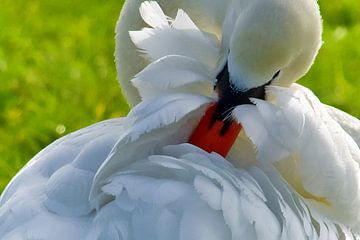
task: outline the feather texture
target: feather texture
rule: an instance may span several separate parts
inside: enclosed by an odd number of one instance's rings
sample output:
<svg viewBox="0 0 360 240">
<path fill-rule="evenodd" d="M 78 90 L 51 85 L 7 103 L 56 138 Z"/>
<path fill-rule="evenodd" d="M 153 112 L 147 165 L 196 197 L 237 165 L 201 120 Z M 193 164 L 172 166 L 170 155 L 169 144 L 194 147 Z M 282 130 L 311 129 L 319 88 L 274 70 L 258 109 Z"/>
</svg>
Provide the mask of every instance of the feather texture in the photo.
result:
<svg viewBox="0 0 360 240">
<path fill-rule="evenodd" d="M 143 54 L 139 54 L 139 50 L 133 43 L 129 36 L 129 31 L 138 30 L 146 26 L 140 14 L 137 14 L 139 8 L 144 1 L 142 0 L 132 0 L 128 1 L 125 1 L 123 10 L 121 13 L 116 29 L 116 53 L 115 53 L 118 72 L 118 76 L 124 95 L 131 106 L 133 106 L 140 102 L 141 99 L 136 88 L 131 85 L 130 80 L 145 67 L 148 65 L 147 59 L 143 58 Z M 183 0 L 180 2 L 164 0 L 157 0 L 156 2 L 160 5 L 165 13 L 175 17 L 179 8 L 182 8 L 189 15 L 198 28 L 205 32 L 209 33 L 219 39 L 220 39 L 223 20 L 227 11 L 224 11 L 232 0 L 212 1 L 214 0 L 199 0 L 195 1 L 191 0 Z M 170 23 L 174 22 L 170 19 Z"/>
<path fill-rule="evenodd" d="M 139 106 L 125 120 L 109 122 L 91 127 L 69 136 L 46 149 L 23 171 L 37 183 L 30 188 L 19 188 L 28 179 L 24 178 L 15 179 L 3 196 L 0 211 L 0 233 L 6 239 L 26 238 L 49 239 L 129 239 L 137 240 L 148 239 L 236 239 L 243 238 L 251 240 L 263 239 L 358 239 L 357 235 L 344 225 L 318 211 L 306 197 L 302 196 L 278 174 L 279 170 L 275 168 L 265 159 L 256 166 L 245 169 L 237 169 L 225 159 L 216 154 L 210 154 L 190 144 L 181 144 L 190 134 L 189 123 L 196 123 L 206 109 L 201 105 L 209 103 L 206 98 L 189 95 L 177 95 L 154 99 Z M 177 107 L 186 98 L 198 99 L 198 107 L 186 105 L 183 111 L 187 114 L 174 122 L 164 119 L 166 124 L 154 127 L 151 131 L 142 133 L 141 137 L 132 139 L 128 137 L 131 131 L 124 131 L 124 125 L 136 129 L 143 119 L 164 111 L 169 115 L 174 115 L 164 102 Z M 63 165 L 58 167 L 49 178 L 37 173 L 38 169 L 55 148 L 69 145 L 76 146 L 78 154 L 69 152 L 75 156 Z M 82 184 L 90 181 L 84 179 L 95 170 L 97 173 L 91 195 Z M 106 143 L 107 151 L 97 156 L 90 153 L 101 143 Z M 86 139 L 91 136 L 95 138 L 94 142 L 88 145 Z M 258 115 L 259 119 L 272 114 L 267 113 Z M 282 111 L 286 111 L 278 106 L 265 111 L 271 111 L 278 108 Z M 86 193 L 92 198 L 90 202 L 85 199 Z M 110 146 L 115 146 L 109 155 Z M 99 169 L 99 162 L 105 162 Z M 252 106 L 259 111 L 264 109 Z M 85 158 L 90 162 L 88 167 Z M 83 204 L 78 208 L 76 203 Z M 290 130 L 295 127 L 290 124 Z"/>
<path fill-rule="evenodd" d="M 163 27 L 159 28 L 159 24 L 152 23 L 148 25 L 154 25 L 154 28 L 145 28 L 139 31 L 131 31 L 129 32 L 131 39 L 135 45 L 145 53 L 153 61 L 155 61 L 169 55 L 179 55 L 191 58 L 201 62 L 211 69 L 215 68 L 218 60 L 219 51 L 219 44 L 217 38 L 211 34 L 206 34 L 199 30 L 190 18 L 184 11 L 180 9 L 175 19 L 169 28 L 167 27 Z M 149 7 L 158 4 L 149 2 L 151 3 L 143 4 L 142 12 L 147 12 L 147 14 L 141 13 L 145 16 L 144 21 L 149 23 L 148 16 L 155 15 L 154 7 Z M 161 15 L 157 13 L 158 17 L 153 20 L 155 21 L 162 16 L 161 19 L 167 18 Z"/>
<path fill-rule="evenodd" d="M 142 71 L 136 75 L 132 82 L 137 89 L 138 89 L 142 99 L 147 99 L 155 97 L 165 93 L 186 92 L 190 93 L 192 92 L 197 94 L 202 93 L 206 96 L 212 93 L 213 85 L 216 81 L 205 65 L 195 60 L 187 57 L 175 55 L 169 55 L 171 56 L 166 56 L 150 64 Z"/>
<path fill-rule="evenodd" d="M 208 97 L 217 72 L 223 67 L 228 56 L 228 50 L 239 9 L 244 6 L 242 1 L 212 1 L 208 0 L 184 1 L 184 7 L 189 6 L 197 20 L 197 25 L 184 10 L 179 9 L 174 20 L 167 17 L 158 3 L 174 11 L 169 1 L 147 2 L 133 0 L 127 2 L 125 9 L 140 8 L 141 24 L 133 12 L 123 14 L 128 17 L 121 21 L 117 38 L 127 48 L 130 44 L 127 24 L 141 28 L 145 23 L 150 26 L 130 33 L 131 41 L 149 58 L 141 63 L 132 45 L 127 51 L 120 47 L 123 52 L 118 59 L 127 59 L 127 63 L 119 66 L 121 79 L 135 76 L 133 81 L 144 100 L 130 112 L 127 118 L 111 120 L 88 127 L 55 142 L 34 157 L 12 181 L 0 197 L 0 235 L 2 239 L 78 239 L 177 240 L 298 239 L 340 239 L 345 240 L 360 239 L 359 212 L 360 208 L 359 179 L 360 150 L 357 144 L 358 121 L 326 107 L 307 89 L 295 84 L 288 88 L 270 87 L 267 92 L 268 101 L 252 99 L 254 105 L 242 105 L 233 110 L 233 117 L 243 125 L 245 130 L 239 137 L 228 160 L 215 153 L 208 153 L 186 142 L 208 106 L 214 100 Z M 231 162 L 247 167 L 237 168 Z M 137 67 L 126 69 L 132 64 Z M 212 29 L 209 34 L 205 29 Z"/>
<path fill-rule="evenodd" d="M 179 94 L 164 96 L 150 101 L 144 102 L 132 110 L 129 114 L 129 118 L 133 120 L 133 126 L 125 133 L 123 138 L 119 141 L 107 160 L 102 165 L 95 177 L 90 197 L 92 206 L 99 208 L 106 202 L 108 197 L 101 192 L 101 187 L 106 183 L 108 179 L 116 170 L 124 167 L 132 162 L 142 159 L 155 151 L 162 145 L 170 143 L 181 143 L 186 142 L 195 126 L 200 119 L 206 107 L 212 101 L 208 98 L 192 95 Z"/>
<path fill-rule="evenodd" d="M 275 100 L 275 104 L 260 100 L 254 100 L 257 106 L 238 107 L 234 114 L 242 122 L 245 130 L 256 146 L 258 151 L 258 157 L 260 161 L 268 161 L 270 156 L 276 156 L 272 159 L 277 160 L 275 164 L 286 179 L 301 194 L 308 199 L 308 203 L 318 209 L 324 214 L 357 229 L 359 221 L 359 217 L 356 209 L 360 208 L 360 196 L 359 192 L 360 172 L 359 166 L 360 150 L 354 141 L 328 114 L 326 109 L 310 91 L 298 85 L 289 88 L 269 87 L 268 92 Z M 256 119 L 254 124 L 247 119 Z M 274 155 L 275 148 L 278 156 Z M 244 117 L 244 110 L 248 115 Z M 348 184 L 343 184 L 345 179 Z"/>
<path fill-rule="evenodd" d="M 143 20 L 150 26 L 154 28 L 162 29 L 163 28 L 169 27 L 168 17 L 166 16 L 159 5 L 156 1 L 144 1 L 139 8 L 140 14 Z"/>
<path fill-rule="evenodd" d="M 360 120 L 340 110 L 330 106 L 325 105 L 325 107 L 328 113 L 334 120 L 338 122 L 343 129 L 350 135 L 360 148 Z"/>
</svg>

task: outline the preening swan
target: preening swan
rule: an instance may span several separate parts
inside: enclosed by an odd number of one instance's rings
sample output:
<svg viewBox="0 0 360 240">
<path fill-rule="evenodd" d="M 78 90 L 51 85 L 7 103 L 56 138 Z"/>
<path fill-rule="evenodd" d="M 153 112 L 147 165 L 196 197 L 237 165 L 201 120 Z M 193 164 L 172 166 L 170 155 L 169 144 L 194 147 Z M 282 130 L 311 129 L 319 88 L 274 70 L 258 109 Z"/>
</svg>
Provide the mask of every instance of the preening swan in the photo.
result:
<svg viewBox="0 0 360 240">
<path fill-rule="evenodd" d="M 323 105 L 310 90 L 294 83 L 309 70 L 320 48 L 322 30 L 320 13 L 316 0 L 209 0 L 153 1 L 129 0 L 125 3 L 117 28 L 116 59 L 119 79 L 124 93 L 133 108 L 126 118 L 105 121 L 73 133 L 55 142 L 43 150 L 22 169 L 7 187 L 0 199 L 0 239 L 177 239 L 181 240 L 240 239 L 360 239 L 360 176 L 359 121 L 343 112 Z"/>
</svg>

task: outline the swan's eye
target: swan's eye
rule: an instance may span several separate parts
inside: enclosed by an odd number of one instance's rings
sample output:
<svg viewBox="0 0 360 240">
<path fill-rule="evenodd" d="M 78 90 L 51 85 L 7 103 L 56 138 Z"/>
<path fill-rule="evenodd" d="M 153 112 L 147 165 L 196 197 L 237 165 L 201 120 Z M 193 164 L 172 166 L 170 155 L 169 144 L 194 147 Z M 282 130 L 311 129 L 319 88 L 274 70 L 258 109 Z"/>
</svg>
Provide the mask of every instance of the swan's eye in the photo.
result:
<svg viewBox="0 0 360 240">
<path fill-rule="evenodd" d="M 276 72 L 272 78 L 272 80 L 273 80 L 279 76 L 281 72 L 281 70 L 280 70 Z"/>
</svg>

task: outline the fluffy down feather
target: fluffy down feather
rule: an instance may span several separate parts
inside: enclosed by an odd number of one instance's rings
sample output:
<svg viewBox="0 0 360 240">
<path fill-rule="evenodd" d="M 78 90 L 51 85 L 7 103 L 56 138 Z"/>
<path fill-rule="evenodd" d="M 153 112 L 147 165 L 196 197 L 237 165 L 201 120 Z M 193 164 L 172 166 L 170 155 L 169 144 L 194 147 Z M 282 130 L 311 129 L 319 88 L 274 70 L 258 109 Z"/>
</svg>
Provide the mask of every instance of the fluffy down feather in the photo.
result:
<svg viewBox="0 0 360 240">
<path fill-rule="evenodd" d="M 157 28 L 145 28 L 139 31 L 131 31 L 129 32 L 131 39 L 135 45 L 149 57 L 153 62 L 168 55 L 180 55 L 194 59 L 204 64 L 211 69 L 215 68 L 217 64 L 220 49 L 219 48 L 219 43 L 217 39 L 214 35 L 200 31 L 190 18 L 181 8 L 178 12 L 176 17 L 172 24 L 161 28 L 157 24 Z M 157 2 L 144 2 L 140 8 L 142 13 L 146 17 L 155 13 L 152 5 L 157 5 Z M 163 18 L 161 14 L 154 19 Z M 145 22 L 149 22 L 148 18 L 144 18 Z"/>
<path fill-rule="evenodd" d="M 177 55 L 168 55 L 148 65 L 146 68 L 136 75 L 132 82 L 139 92 L 143 100 L 144 99 L 150 99 L 165 93 L 185 92 L 198 94 L 200 93 L 205 96 L 211 95 L 213 89 L 213 85 L 216 81 L 209 69 L 199 61 L 188 57 Z"/>
</svg>

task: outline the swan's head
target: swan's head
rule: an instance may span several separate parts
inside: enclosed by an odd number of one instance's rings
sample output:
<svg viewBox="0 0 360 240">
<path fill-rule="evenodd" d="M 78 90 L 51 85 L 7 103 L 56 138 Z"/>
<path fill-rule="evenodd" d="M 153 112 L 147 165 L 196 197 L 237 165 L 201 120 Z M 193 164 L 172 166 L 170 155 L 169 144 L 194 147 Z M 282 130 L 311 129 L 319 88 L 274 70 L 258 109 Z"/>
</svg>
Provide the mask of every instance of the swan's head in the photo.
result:
<svg viewBox="0 0 360 240">
<path fill-rule="evenodd" d="M 140 14 L 143 20 L 148 26 L 139 31 L 130 31 L 130 36 L 133 43 L 146 59 L 147 67 L 136 74 L 132 82 L 138 90 L 143 99 L 156 96 L 164 92 L 184 91 L 210 95 L 214 85 L 219 97 L 220 113 L 228 112 L 229 108 L 246 103 L 250 103 L 250 98 L 265 98 L 265 89 L 267 85 L 289 86 L 301 77 L 308 71 L 314 60 L 321 45 L 322 26 L 320 12 L 316 0 L 225 0 L 219 5 L 218 1 L 204 0 L 198 4 L 191 0 L 181 0 L 179 6 L 160 0 L 150 2 L 143 2 L 140 7 Z M 183 6 L 185 10 L 179 9 L 174 19 L 166 16 L 161 7 L 170 12 L 174 13 L 174 5 L 178 7 Z M 119 71 L 127 72 L 133 66 L 125 65 L 120 65 Z M 129 62 L 128 50 L 123 49 L 124 62 Z M 125 17 L 119 22 L 127 22 Z M 129 47 L 119 42 L 119 46 Z"/>
<path fill-rule="evenodd" d="M 228 46 L 224 48 L 228 53 L 222 61 L 224 66 L 218 73 L 216 87 L 219 97 L 219 118 L 223 118 L 230 109 L 241 104 L 250 103 L 250 98 L 266 98 L 264 88 L 268 85 L 289 86 L 305 74 L 311 66 L 321 46 L 322 26 L 321 17 L 316 0 L 253 0 L 246 3 L 240 1 L 237 11 L 231 9 L 227 16 L 236 20 L 230 21 L 230 27 L 225 24 L 223 36 L 228 42 L 222 43 Z"/>
<path fill-rule="evenodd" d="M 284 86 L 288 86 L 304 75 L 308 70 L 312 64 L 316 56 L 321 45 L 322 25 L 318 6 L 316 0 L 253 0 L 246 3 L 239 3 L 239 10 L 234 13 L 236 19 L 233 23 L 233 28 L 229 33 L 223 32 L 230 35 L 228 46 L 229 54 L 227 59 L 230 81 L 230 83 L 235 90 L 244 91 L 268 84 L 274 84 Z"/>
</svg>

